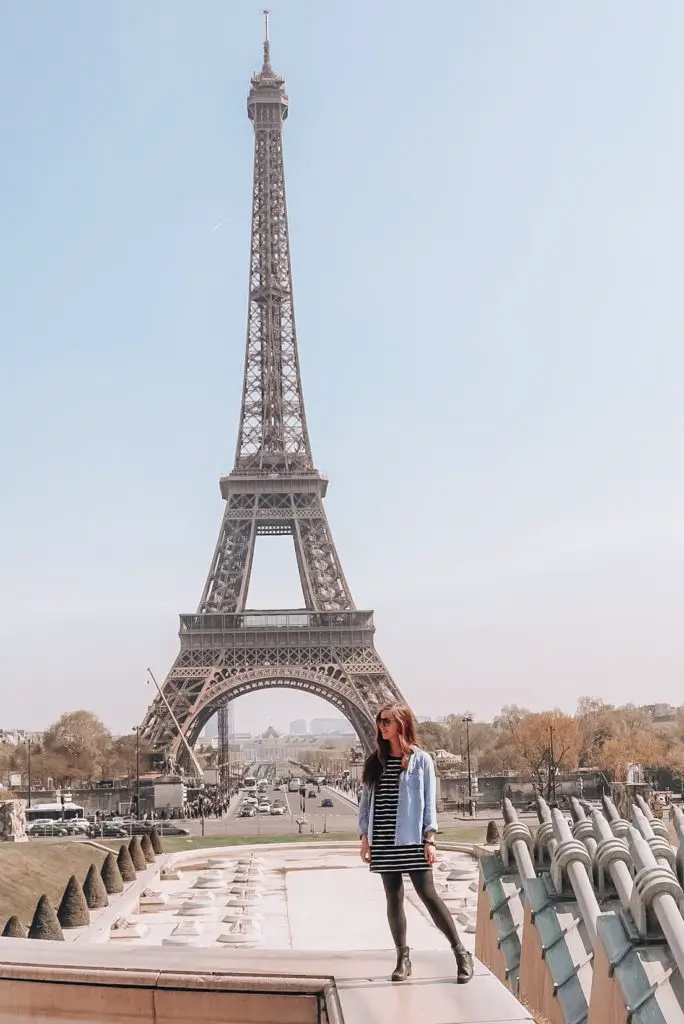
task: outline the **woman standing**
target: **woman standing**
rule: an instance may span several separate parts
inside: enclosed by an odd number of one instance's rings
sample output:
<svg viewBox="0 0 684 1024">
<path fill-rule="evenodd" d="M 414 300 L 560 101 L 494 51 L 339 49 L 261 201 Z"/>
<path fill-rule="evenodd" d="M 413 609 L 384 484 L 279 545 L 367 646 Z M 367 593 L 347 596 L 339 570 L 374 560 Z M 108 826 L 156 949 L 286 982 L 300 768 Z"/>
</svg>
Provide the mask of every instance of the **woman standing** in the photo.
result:
<svg viewBox="0 0 684 1024">
<path fill-rule="evenodd" d="M 363 787 L 359 809 L 359 830 L 362 860 L 370 865 L 370 871 L 380 873 L 386 895 L 388 921 L 398 956 L 391 981 L 402 981 L 410 977 L 412 970 L 406 939 L 403 874 L 408 873 L 415 890 L 427 909 L 435 925 L 448 939 L 457 960 L 457 983 L 466 984 L 473 976 L 473 960 L 462 944 L 448 909 L 435 890 L 432 869 L 436 856 L 434 837 L 437 831 L 434 765 L 431 756 L 417 746 L 415 717 L 409 707 L 401 702 L 383 705 L 376 714 L 377 750 L 366 759 L 363 775 Z"/>
</svg>

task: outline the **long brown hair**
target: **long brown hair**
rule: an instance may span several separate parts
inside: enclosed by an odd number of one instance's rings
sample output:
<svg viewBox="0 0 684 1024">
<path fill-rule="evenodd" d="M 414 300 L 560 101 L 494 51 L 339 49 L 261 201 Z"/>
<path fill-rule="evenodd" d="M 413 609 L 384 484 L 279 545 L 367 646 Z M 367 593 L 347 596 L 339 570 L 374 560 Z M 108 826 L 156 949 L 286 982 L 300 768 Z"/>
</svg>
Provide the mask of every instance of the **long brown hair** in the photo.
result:
<svg viewBox="0 0 684 1024">
<path fill-rule="evenodd" d="M 402 702 L 388 702 L 379 707 L 376 713 L 376 750 L 369 755 L 364 765 L 362 780 L 365 784 L 373 784 L 379 779 L 385 768 L 390 752 L 390 744 L 382 736 L 379 723 L 383 713 L 388 712 L 392 714 L 399 727 L 398 738 L 402 754 L 402 769 L 406 771 L 409 757 L 413 749 L 418 747 L 416 735 L 417 730 L 415 717 L 409 706 Z"/>
</svg>

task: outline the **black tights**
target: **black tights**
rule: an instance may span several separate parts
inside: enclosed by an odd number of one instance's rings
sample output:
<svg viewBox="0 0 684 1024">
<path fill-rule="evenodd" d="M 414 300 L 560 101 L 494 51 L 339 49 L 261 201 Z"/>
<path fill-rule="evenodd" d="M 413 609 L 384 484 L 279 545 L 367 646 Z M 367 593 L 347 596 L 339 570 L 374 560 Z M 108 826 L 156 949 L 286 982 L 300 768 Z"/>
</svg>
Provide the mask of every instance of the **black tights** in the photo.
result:
<svg viewBox="0 0 684 1024">
<path fill-rule="evenodd" d="M 454 950 L 461 951 L 463 947 L 449 910 L 435 889 L 432 870 L 419 870 L 409 872 L 409 876 L 417 894 L 427 909 L 434 924 L 445 936 Z M 396 947 L 406 947 L 407 924 L 404 909 L 404 888 L 402 872 L 381 872 L 387 903 L 387 915 L 392 936 Z"/>
</svg>

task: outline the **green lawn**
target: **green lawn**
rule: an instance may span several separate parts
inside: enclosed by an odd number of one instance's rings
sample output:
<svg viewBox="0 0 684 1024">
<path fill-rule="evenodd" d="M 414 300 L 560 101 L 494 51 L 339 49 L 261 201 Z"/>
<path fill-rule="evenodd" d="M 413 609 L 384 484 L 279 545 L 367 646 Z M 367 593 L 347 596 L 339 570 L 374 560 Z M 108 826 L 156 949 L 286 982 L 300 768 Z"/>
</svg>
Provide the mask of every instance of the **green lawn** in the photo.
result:
<svg viewBox="0 0 684 1024">
<path fill-rule="evenodd" d="M 305 833 L 301 834 L 289 832 L 281 835 L 265 835 L 219 836 L 167 837 L 162 840 L 165 852 L 172 853 L 187 850 L 228 846 L 259 845 L 285 843 L 336 842 L 357 841 L 357 832 L 351 831 L 328 833 Z M 487 826 L 466 824 L 450 827 L 440 831 L 439 838 L 446 842 L 483 843 Z"/>
<path fill-rule="evenodd" d="M 474 825 L 468 824 L 450 827 L 446 827 L 440 830 L 437 838 L 438 844 L 440 839 L 445 842 L 474 843 L 472 844 L 484 843 L 486 832 L 486 825 Z"/>
<path fill-rule="evenodd" d="M 89 845 L 75 842 L 53 843 L 38 840 L 27 843 L 13 844 L 0 844 L 0 932 L 4 927 L 6 919 L 15 913 L 27 927 L 31 922 L 36 905 L 41 895 L 46 894 L 54 906 L 58 906 L 69 878 L 74 873 L 82 885 L 91 863 L 95 863 L 99 870 L 105 857 L 103 852 Z"/>
<path fill-rule="evenodd" d="M 310 842 L 342 842 L 357 839 L 356 832 L 350 832 L 308 834 L 288 833 L 281 835 L 262 835 L 222 836 L 164 837 L 162 841 L 165 852 L 172 853 L 186 850 L 232 846 L 257 845 Z"/>
</svg>

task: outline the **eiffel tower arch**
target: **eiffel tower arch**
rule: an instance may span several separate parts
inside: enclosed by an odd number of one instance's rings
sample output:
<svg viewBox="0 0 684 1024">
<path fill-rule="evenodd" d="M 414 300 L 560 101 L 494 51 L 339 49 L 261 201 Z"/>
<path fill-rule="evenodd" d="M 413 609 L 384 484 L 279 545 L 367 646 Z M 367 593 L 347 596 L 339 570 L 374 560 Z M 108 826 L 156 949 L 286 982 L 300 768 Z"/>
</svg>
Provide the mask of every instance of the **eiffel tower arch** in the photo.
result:
<svg viewBox="0 0 684 1024">
<path fill-rule="evenodd" d="M 351 723 L 367 751 L 374 745 L 376 708 L 384 701 L 403 699 L 374 646 L 373 611 L 356 609 L 334 543 L 323 504 L 329 482 L 314 467 L 305 414 L 295 325 L 281 129 L 289 111 L 284 79 L 272 71 L 267 21 L 262 70 L 252 77 L 247 109 L 255 130 L 248 320 L 240 420 L 234 468 L 219 484 L 226 508 L 198 611 L 180 616 L 180 652 L 140 727 L 145 738 L 173 760 L 185 761 L 186 744 L 192 747 L 205 723 L 218 712 L 225 728 L 226 704 L 243 694 L 272 687 L 293 688 L 319 696 L 338 708 Z M 246 605 L 256 538 L 266 535 L 292 536 L 305 607 L 301 609 L 252 611 Z"/>
</svg>

